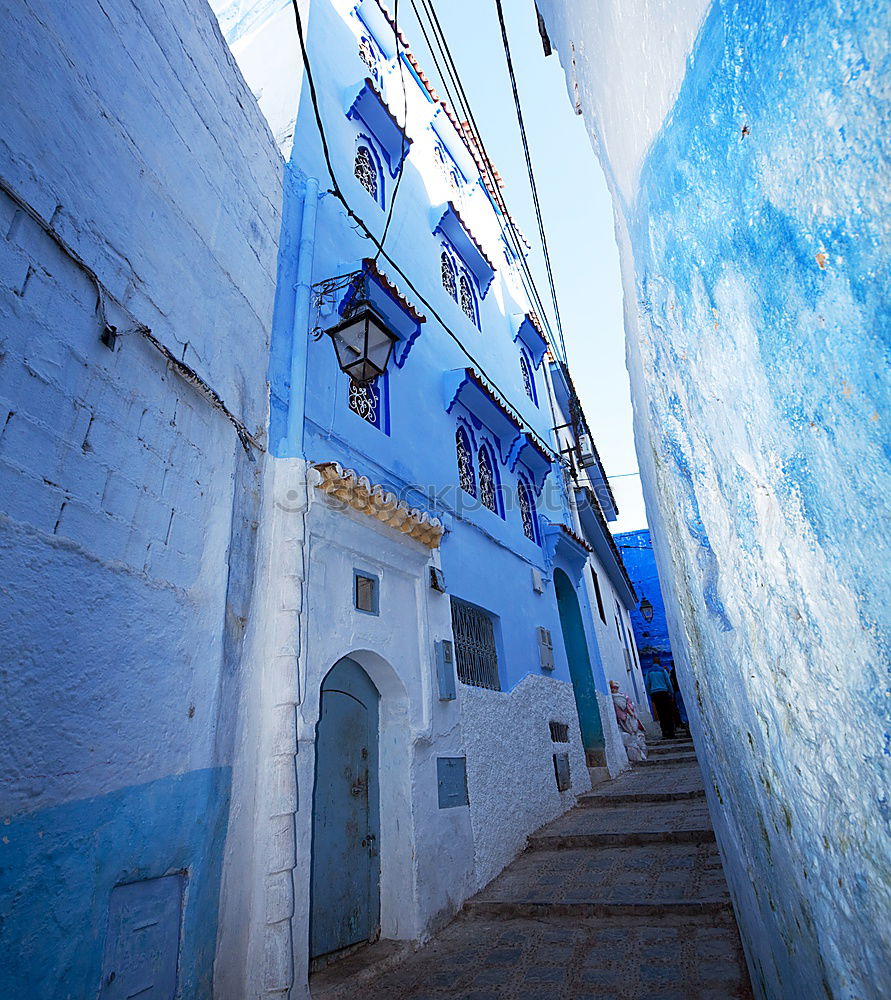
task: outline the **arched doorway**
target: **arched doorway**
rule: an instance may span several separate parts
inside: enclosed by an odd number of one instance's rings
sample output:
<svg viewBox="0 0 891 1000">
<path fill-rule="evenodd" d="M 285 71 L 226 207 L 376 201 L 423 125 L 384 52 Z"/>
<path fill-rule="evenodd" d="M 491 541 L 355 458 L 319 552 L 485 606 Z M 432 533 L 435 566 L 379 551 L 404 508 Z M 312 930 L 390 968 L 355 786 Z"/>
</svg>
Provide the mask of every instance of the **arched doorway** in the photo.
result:
<svg viewBox="0 0 891 1000">
<path fill-rule="evenodd" d="M 379 692 L 360 665 L 346 656 L 334 666 L 322 682 L 319 720 L 316 737 L 316 755 L 313 800 L 310 915 L 310 960 L 377 938 L 380 927 L 379 704 Z"/>
<path fill-rule="evenodd" d="M 582 616 L 575 589 L 566 573 L 558 568 L 554 570 L 554 580 L 561 626 L 578 713 L 582 740 L 589 764 L 601 764 L 604 751 L 604 735 Z"/>
</svg>

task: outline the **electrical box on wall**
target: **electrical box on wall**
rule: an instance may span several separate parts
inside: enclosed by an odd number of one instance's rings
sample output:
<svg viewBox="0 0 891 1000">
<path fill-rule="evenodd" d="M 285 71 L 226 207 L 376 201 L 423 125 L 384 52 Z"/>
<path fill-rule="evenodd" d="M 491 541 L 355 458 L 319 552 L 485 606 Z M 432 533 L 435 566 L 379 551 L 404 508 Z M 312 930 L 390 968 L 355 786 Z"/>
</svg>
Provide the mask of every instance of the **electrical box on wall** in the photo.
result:
<svg viewBox="0 0 891 1000">
<path fill-rule="evenodd" d="M 550 630 L 544 627 L 538 626 L 537 631 L 541 670 L 550 671 L 554 670 L 554 662 L 552 636 Z"/>
<path fill-rule="evenodd" d="M 562 792 L 571 788 L 571 782 L 569 758 L 568 752 L 553 754 L 556 783 L 558 790 Z"/>
<path fill-rule="evenodd" d="M 449 640 L 441 640 L 435 643 L 436 651 L 437 675 L 440 700 L 456 700 L 456 684 L 453 643 Z"/>
<path fill-rule="evenodd" d="M 469 805 L 466 772 L 466 757 L 439 757 L 437 761 L 438 804 L 440 809 Z"/>
<path fill-rule="evenodd" d="M 535 567 L 531 567 L 532 587 L 533 591 L 538 594 L 542 594 L 544 590 L 543 579 L 540 570 Z"/>
</svg>

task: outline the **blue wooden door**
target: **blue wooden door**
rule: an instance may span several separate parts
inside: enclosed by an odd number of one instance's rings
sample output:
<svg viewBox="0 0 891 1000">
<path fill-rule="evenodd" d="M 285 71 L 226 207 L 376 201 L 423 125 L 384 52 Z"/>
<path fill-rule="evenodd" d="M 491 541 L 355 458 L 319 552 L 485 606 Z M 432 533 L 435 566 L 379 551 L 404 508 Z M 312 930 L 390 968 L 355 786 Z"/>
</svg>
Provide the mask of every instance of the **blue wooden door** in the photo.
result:
<svg viewBox="0 0 891 1000">
<path fill-rule="evenodd" d="M 320 717 L 316 739 L 316 772 L 313 799 L 313 822 L 310 937 L 310 958 L 316 958 L 377 937 L 379 929 L 380 894 L 378 764 L 378 692 L 359 664 L 344 657 L 329 673 L 322 684 Z"/>
</svg>

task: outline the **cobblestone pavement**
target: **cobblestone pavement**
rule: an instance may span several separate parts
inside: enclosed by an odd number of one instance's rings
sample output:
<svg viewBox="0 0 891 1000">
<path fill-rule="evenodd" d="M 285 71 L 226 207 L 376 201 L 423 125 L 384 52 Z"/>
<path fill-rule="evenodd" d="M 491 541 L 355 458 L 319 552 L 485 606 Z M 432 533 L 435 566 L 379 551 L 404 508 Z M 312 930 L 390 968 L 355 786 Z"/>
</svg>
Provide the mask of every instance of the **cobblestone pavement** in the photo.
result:
<svg viewBox="0 0 891 1000">
<path fill-rule="evenodd" d="M 657 746 L 649 766 L 639 767 L 587 795 L 575 809 L 539 830 L 530 839 L 528 850 L 466 905 L 460 916 L 427 945 L 413 952 L 407 949 L 375 969 L 372 949 L 344 964 L 353 966 L 339 974 L 337 964 L 311 982 L 314 999 L 360 998 L 364 1000 L 751 1000 L 748 975 L 704 798 L 701 775 L 695 763 L 672 763 L 676 745 Z"/>
</svg>

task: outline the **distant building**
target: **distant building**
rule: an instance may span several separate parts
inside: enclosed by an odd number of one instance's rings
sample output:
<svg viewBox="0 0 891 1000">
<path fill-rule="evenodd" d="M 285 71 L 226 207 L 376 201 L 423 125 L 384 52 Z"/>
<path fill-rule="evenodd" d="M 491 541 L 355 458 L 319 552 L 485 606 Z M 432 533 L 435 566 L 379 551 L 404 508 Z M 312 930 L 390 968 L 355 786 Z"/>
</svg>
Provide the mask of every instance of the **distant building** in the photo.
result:
<svg viewBox="0 0 891 1000">
<path fill-rule="evenodd" d="M 664 603 L 649 528 L 636 531 L 613 536 L 640 601 L 630 614 L 642 668 L 645 672 L 656 657 L 668 670 L 672 669 L 674 663 L 669 636 Z M 646 608 L 646 616 L 641 610 L 641 603 Z"/>
</svg>

